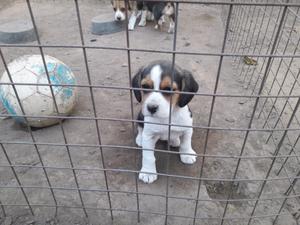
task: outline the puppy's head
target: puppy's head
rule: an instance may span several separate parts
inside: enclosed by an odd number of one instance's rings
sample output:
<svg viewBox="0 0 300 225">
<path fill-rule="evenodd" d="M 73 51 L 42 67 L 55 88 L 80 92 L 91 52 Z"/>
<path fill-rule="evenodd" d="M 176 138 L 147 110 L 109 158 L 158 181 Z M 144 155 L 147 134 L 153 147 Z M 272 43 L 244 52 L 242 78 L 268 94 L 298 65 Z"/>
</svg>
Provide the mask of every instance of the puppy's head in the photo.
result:
<svg viewBox="0 0 300 225">
<path fill-rule="evenodd" d="M 161 62 L 156 62 L 149 65 L 140 69 L 137 73 L 132 80 L 132 87 L 137 88 L 141 88 L 146 89 L 142 91 L 138 90 L 134 90 L 135 97 L 138 101 L 143 103 L 142 111 L 144 116 L 151 116 L 159 118 L 165 118 L 169 116 L 169 112 L 170 104 L 172 104 L 172 110 L 176 107 L 184 107 L 193 99 L 194 93 L 198 91 L 198 85 L 190 72 L 185 70 L 181 70 L 179 67 L 175 66 L 174 71 L 174 79 L 172 83 L 172 64 L 164 61 L 159 61 Z M 165 93 L 159 92 L 160 90 L 167 91 L 175 91 L 192 92 L 189 94 L 169 93 Z"/>
<path fill-rule="evenodd" d="M 165 5 L 163 10 L 162 13 L 167 16 L 171 16 L 175 14 L 175 7 L 174 3 L 170 2 L 167 2 Z"/>
<path fill-rule="evenodd" d="M 126 11 L 125 13 L 126 9 L 125 0 L 112 0 L 111 2 L 113 6 L 113 8 L 115 12 L 114 19 L 117 21 L 124 21 L 126 18 Z M 128 1 L 128 8 L 129 12 L 131 10 L 130 1 Z"/>
</svg>

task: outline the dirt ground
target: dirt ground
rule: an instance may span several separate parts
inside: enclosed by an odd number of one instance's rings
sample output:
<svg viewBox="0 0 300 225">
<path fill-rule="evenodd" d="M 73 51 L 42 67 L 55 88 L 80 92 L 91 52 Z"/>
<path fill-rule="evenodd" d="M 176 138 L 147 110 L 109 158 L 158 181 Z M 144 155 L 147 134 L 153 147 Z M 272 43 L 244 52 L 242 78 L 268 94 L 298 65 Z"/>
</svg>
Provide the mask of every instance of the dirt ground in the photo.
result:
<svg viewBox="0 0 300 225">
<path fill-rule="evenodd" d="M 87 209 L 88 219 L 84 216 L 72 171 L 66 147 L 62 146 L 37 145 L 40 153 L 52 186 L 57 187 L 54 191 L 58 204 L 75 208 L 59 208 L 55 218 L 55 208 L 39 206 L 54 204 L 49 188 L 33 188 L 37 186 L 48 187 L 40 161 L 33 145 L 17 144 L 4 144 L 12 163 L 18 165 L 24 165 L 16 170 L 30 202 L 34 207 L 35 216 L 31 216 L 27 207 L 5 206 L 6 218 L 0 209 L 0 224 L 14 224 L 102 224 L 137 224 L 137 205 L 136 190 L 135 173 L 112 171 L 107 172 L 108 188 L 116 192 L 110 192 L 112 208 L 121 210 L 113 211 L 114 221 L 110 220 L 110 210 Z M 91 171 L 79 170 L 75 171 L 86 208 L 109 209 L 107 193 L 100 191 L 106 189 L 103 171 L 97 169 L 102 167 L 102 159 L 107 169 L 122 169 L 138 171 L 140 167 L 141 151 L 123 148 L 103 147 L 103 159 L 97 146 L 98 142 L 95 121 L 91 120 L 68 119 L 62 122 L 68 144 L 72 144 L 70 150 L 74 167 L 96 169 Z M 197 216 L 211 219 L 197 220 L 195 224 L 220 224 L 220 219 L 212 219 L 223 216 L 224 202 L 228 196 L 231 183 L 219 179 L 232 179 L 238 158 L 230 157 L 239 155 L 246 132 L 236 131 L 213 130 L 209 132 L 207 154 L 215 157 L 205 157 L 203 175 L 206 179 L 202 183 L 199 199 L 204 200 L 199 202 Z M 183 51 L 220 52 L 224 34 L 224 28 L 221 15 L 221 8 L 211 5 L 181 5 L 179 11 L 177 44 L 175 49 Z M 74 2 L 66 0 L 62 1 L 42 1 L 32 0 L 32 7 L 42 43 L 50 45 L 81 45 Z M 129 87 L 127 51 L 87 49 L 88 62 L 92 83 L 98 85 Z M 193 220 L 185 217 L 194 217 L 195 201 L 199 182 L 195 180 L 170 177 L 168 183 L 168 196 L 189 198 L 189 200 L 168 198 L 168 225 L 192 224 Z M 101 46 L 126 47 L 126 36 L 124 32 L 101 36 L 90 34 L 90 23 L 93 16 L 114 17 L 110 3 L 102 1 L 79 1 L 85 44 L 91 46 Z M 211 127 L 246 128 L 249 122 L 249 113 L 253 107 L 254 99 L 216 97 Z M 165 214 L 166 210 L 166 190 L 167 178 L 161 175 L 155 183 L 148 185 L 138 181 L 138 192 L 162 196 L 139 194 L 139 205 L 141 212 L 141 224 L 153 225 L 164 224 L 166 216 L 145 213 L 149 212 Z M 258 159 L 242 159 L 237 177 L 245 180 L 234 184 L 232 199 L 249 199 L 257 197 L 260 186 L 272 160 L 262 157 Z M 129 90 L 94 88 L 97 116 L 103 118 L 131 119 Z M 200 56 L 176 55 L 176 63 L 186 69 L 192 71 L 199 84 L 201 93 L 213 93 L 219 60 L 219 56 Z M 130 47 L 163 50 L 172 50 L 173 35 L 155 30 L 151 22 L 145 27 L 138 27 L 130 33 Z M 99 120 L 102 145 L 135 146 L 131 122 Z M 24 198 L 18 186 L 13 174 L 4 155 L 0 149 L 0 199 L 3 205 L 18 204 L 25 204 Z M 79 84 L 88 84 L 82 48 L 44 48 L 44 52 L 63 61 L 73 70 Z M 177 154 L 171 154 L 169 167 L 167 171 L 167 154 L 157 153 L 157 172 L 194 177 L 198 177 L 203 162 L 200 156 L 193 166 L 182 165 Z M 242 83 L 233 71 L 232 58 L 226 56 L 223 61 L 218 90 L 221 94 L 238 94 L 245 93 Z M 0 118 L 0 142 L 32 142 L 29 132 L 9 118 Z M 264 132 L 250 132 L 244 155 L 249 156 L 271 156 L 275 147 L 264 143 Z M 193 111 L 194 125 L 207 127 L 212 96 L 196 96 L 189 105 Z M 250 215 L 254 202 L 250 201 L 231 202 L 228 207 L 227 217 L 236 217 L 236 220 L 225 220 L 225 224 L 246 224 L 247 220 L 237 218 Z M 28 8 L 22 0 L 0 8 L 0 22 L 7 22 L 12 18 L 29 19 Z M 64 144 L 60 125 L 32 131 L 36 142 Z M 93 110 L 89 88 L 79 88 L 78 104 L 72 116 L 93 117 Z M 153 60 L 162 59 L 171 60 L 172 54 L 131 52 L 131 66 L 133 73 L 141 66 Z M 262 197 L 282 196 L 289 184 L 281 180 L 274 180 L 268 182 Z M 283 199 L 260 201 L 255 215 L 277 214 Z M 24 54 L 39 54 L 39 48 L 7 48 L 2 48 L 7 63 Z M 206 129 L 194 129 L 192 144 L 195 151 L 199 154 L 203 154 Z M 293 225 L 298 223 L 293 216 L 295 205 L 292 201 L 284 211 L 286 216 L 281 217 L 277 224 Z M 272 217 L 254 219 L 252 224 L 272 224 Z M 161 141 L 156 148 L 166 150 L 167 144 Z M 141 106 L 134 100 L 134 108 L 135 116 Z M 253 127 L 259 127 L 261 122 L 255 119 Z M 280 178 L 272 171 L 270 176 Z M 1 61 L 0 72 L 5 70 Z M 75 144 L 86 145 L 86 147 L 79 147 Z M 247 179 L 256 179 L 259 181 L 247 181 Z M 2 113 L 6 112 L 1 108 Z"/>
</svg>

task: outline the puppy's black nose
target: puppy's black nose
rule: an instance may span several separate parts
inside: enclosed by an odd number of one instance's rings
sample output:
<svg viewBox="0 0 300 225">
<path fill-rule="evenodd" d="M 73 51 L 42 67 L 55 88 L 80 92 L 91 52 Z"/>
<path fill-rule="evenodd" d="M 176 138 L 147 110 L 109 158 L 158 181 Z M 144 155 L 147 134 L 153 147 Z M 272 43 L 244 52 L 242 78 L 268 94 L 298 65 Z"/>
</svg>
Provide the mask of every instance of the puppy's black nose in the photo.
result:
<svg viewBox="0 0 300 225">
<path fill-rule="evenodd" d="M 158 105 L 147 105 L 147 108 L 150 113 L 153 114 L 157 111 L 158 107 Z"/>
<path fill-rule="evenodd" d="M 118 19 L 120 22 L 121 18 L 122 17 L 117 17 L 117 21 Z"/>
</svg>

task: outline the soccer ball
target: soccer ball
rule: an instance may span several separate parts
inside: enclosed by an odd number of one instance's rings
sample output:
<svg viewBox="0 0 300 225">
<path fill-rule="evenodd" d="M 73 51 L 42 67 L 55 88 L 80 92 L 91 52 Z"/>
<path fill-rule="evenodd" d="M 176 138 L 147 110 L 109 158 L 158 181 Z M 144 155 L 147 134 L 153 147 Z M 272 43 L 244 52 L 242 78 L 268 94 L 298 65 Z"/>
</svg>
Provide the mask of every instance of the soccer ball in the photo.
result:
<svg viewBox="0 0 300 225">
<path fill-rule="evenodd" d="M 12 85 L 0 84 L 0 98 L 7 111 L 17 122 L 26 123 L 33 127 L 43 127 L 52 125 L 58 123 L 60 119 L 54 118 L 44 118 L 48 116 L 66 115 L 70 114 L 76 103 L 77 93 L 77 88 L 74 86 L 52 86 L 53 94 L 52 95 L 50 86 L 45 84 L 49 84 L 47 76 L 41 55 L 26 55 L 16 59 L 8 64 L 8 69 L 16 89 L 17 94 L 20 100 L 25 115 L 30 116 L 25 119 Z M 51 84 L 58 85 L 74 85 L 76 82 L 74 75 L 67 65 L 53 57 L 45 55 L 45 59 Z M 0 83 L 12 83 L 6 71 L 5 71 L 0 81 Z M 54 94 L 58 110 L 57 112 L 53 98 Z M 39 118 L 29 117 L 31 116 L 43 116 Z M 17 83 L 26 83 L 29 85 L 23 84 L 21 85 Z"/>
</svg>

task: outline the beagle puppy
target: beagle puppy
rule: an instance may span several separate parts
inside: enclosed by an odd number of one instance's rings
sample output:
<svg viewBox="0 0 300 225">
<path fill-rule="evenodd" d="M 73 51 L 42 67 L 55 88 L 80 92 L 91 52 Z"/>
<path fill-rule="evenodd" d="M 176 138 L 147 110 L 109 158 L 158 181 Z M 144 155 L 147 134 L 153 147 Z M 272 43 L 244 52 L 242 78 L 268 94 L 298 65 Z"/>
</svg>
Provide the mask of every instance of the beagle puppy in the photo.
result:
<svg viewBox="0 0 300 225">
<path fill-rule="evenodd" d="M 157 178 L 154 151 L 150 151 L 155 148 L 157 140 L 168 140 L 168 125 L 160 125 L 163 124 L 169 124 L 170 103 L 172 105 L 171 110 L 171 124 L 181 125 L 183 127 L 171 126 L 170 141 L 170 145 L 174 147 L 179 147 L 181 161 L 186 164 L 192 164 L 196 162 L 195 152 L 192 148 L 191 141 L 193 131 L 192 124 L 193 123 L 192 114 L 187 104 L 191 101 L 194 95 L 198 90 L 198 85 L 190 71 L 182 69 L 175 65 L 174 70 L 173 83 L 172 80 L 172 63 L 165 61 L 155 61 L 144 67 L 140 68 L 133 78 L 132 83 L 132 88 L 141 88 L 145 90 L 134 90 L 134 94 L 138 102 L 142 102 L 142 108 L 138 116 L 138 134 L 136 138 L 136 145 L 143 147 L 142 167 L 139 175 L 139 179 L 146 183 L 153 183 Z M 191 92 L 180 94 L 181 93 L 159 92 L 162 91 L 172 91 Z"/>
<path fill-rule="evenodd" d="M 168 33 L 174 32 L 175 24 L 175 8 L 174 3 L 168 2 L 150 2 L 139 0 L 128 0 L 128 4 L 127 7 L 128 11 L 128 15 L 130 15 L 128 26 L 128 30 L 134 30 L 135 25 L 137 18 L 141 16 L 140 23 L 137 25 L 142 26 L 146 26 L 146 20 L 155 20 L 155 30 L 162 26 L 166 18 L 169 18 L 170 23 Z M 113 6 L 115 13 L 114 17 L 116 21 L 124 21 L 126 18 L 126 13 L 125 0 L 112 0 L 111 2 Z"/>
</svg>

